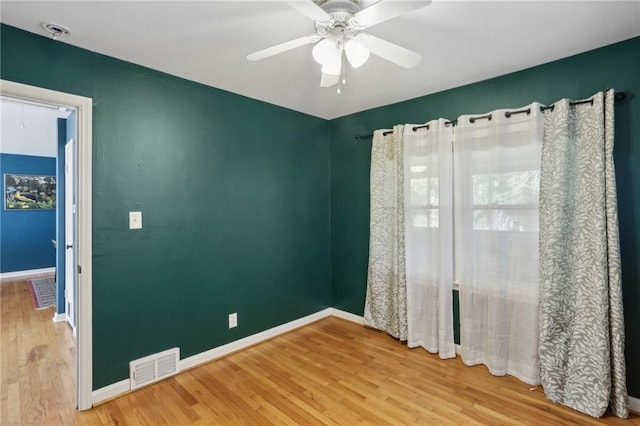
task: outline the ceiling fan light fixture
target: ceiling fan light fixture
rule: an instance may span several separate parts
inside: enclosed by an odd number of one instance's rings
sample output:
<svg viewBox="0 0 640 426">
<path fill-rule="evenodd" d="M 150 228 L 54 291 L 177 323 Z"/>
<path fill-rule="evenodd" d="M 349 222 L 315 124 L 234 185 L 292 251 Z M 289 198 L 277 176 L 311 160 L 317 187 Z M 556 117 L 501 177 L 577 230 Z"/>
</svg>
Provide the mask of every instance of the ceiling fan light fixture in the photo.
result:
<svg viewBox="0 0 640 426">
<path fill-rule="evenodd" d="M 334 75 L 340 75 L 342 71 L 342 63 L 343 49 L 340 44 L 332 53 L 328 58 L 326 62 L 324 62 L 322 68 L 322 72 L 327 74 Z"/>
<path fill-rule="evenodd" d="M 347 59 L 354 69 L 363 66 L 372 54 L 404 68 L 412 68 L 420 62 L 421 55 L 410 50 L 364 32 L 368 28 L 395 18 L 401 15 L 426 6 L 431 3 L 431 0 L 416 0 L 406 1 L 382 0 L 370 1 L 350 0 L 298 0 L 285 2 L 299 12 L 314 21 L 315 32 L 311 34 L 281 43 L 246 55 L 248 60 L 255 61 L 267 58 L 302 46 L 315 44 L 312 50 L 314 60 L 320 64 L 322 69 L 321 87 L 330 87 L 337 84 L 340 92 L 340 81 L 346 82 L 343 73 L 347 71 L 344 63 Z"/>
<path fill-rule="evenodd" d="M 354 39 L 349 39 L 345 44 L 344 48 L 346 56 L 350 63 L 353 68 L 358 68 L 362 66 L 369 59 L 370 53 L 368 49 L 360 42 Z"/>
<path fill-rule="evenodd" d="M 325 38 L 316 44 L 312 50 L 313 57 L 319 64 L 323 65 L 330 61 L 333 56 L 334 56 L 337 49 L 337 45 L 335 41 L 329 38 Z"/>
</svg>

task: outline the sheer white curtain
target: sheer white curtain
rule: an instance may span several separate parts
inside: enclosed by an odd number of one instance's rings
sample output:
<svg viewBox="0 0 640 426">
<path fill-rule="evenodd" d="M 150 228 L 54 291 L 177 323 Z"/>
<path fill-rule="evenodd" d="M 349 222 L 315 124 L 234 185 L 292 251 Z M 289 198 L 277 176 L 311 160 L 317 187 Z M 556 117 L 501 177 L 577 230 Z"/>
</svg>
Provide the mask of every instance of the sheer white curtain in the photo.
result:
<svg viewBox="0 0 640 426">
<path fill-rule="evenodd" d="M 405 242 L 408 330 L 408 347 L 421 347 L 444 358 L 455 357 L 453 334 L 452 291 L 453 276 L 452 163 L 453 126 L 447 126 L 444 119 L 430 121 L 425 125 L 404 125 L 404 174 Z"/>
<path fill-rule="evenodd" d="M 496 110 L 484 116 L 460 116 L 455 131 L 454 159 L 455 235 L 455 274 L 460 286 L 460 304 L 461 350 L 463 361 L 468 365 L 485 364 L 493 375 L 510 374 L 529 384 L 539 384 L 538 334 L 539 267 L 538 254 L 538 201 L 542 138 L 544 121 L 539 104 L 535 103 L 518 110 Z"/>
</svg>

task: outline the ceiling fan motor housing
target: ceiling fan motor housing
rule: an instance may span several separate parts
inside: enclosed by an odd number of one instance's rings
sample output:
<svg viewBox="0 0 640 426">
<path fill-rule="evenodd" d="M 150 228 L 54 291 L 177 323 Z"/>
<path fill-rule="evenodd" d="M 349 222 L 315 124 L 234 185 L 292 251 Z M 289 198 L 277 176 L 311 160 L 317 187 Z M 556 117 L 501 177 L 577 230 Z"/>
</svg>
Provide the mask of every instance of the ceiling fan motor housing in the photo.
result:
<svg viewBox="0 0 640 426">
<path fill-rule="evenodd" d="M 353 36 L 361 29 L 353 17 L 353 16 L 362 9 L 356 0 L 328 0 L 319 6 L 332 18 L 331 21 L 317 21 L 315 25 L 317 33 L 322 37 L 330 37 L 339 42 L 341 42 Z"/>
<path fill-rule="evenodd" d="M 319 6 L 335 19 L 338 20 L 343 20 L 338 18 L 338 16 L 334 16 L 334 14 L 342 15 L 347 19 L 356 13 L 360 11 L 360 7 L 358 3 L 350 0 L 328 0 Z"/>
</svg>

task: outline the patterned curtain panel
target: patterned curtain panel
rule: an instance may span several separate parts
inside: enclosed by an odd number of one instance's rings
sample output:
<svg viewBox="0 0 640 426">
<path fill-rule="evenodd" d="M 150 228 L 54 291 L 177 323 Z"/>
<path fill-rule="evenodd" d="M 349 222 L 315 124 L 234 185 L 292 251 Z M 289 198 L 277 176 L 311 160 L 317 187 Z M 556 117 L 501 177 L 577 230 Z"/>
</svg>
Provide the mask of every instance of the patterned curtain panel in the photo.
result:
<svg viewBox="0 0 640 426">
<path fill-rule="evenodd" d="M 455 269 L 460 299 L 460 343 L 463 362 L 468 365 L 485 364 L 493 375 L 512 375 L 529 384 L 539 384 L 538 340 L 539 267 L 538 262 L 538 208 L 543 119 L 539 104 L 534 103 L 516 110 L 497 110 L 480 117 L 467 115 L 459 117 L 454 140 Z"/>
<path fill-rule="evenodd" d="M 404 232 L 404 204 L 403 183 L 404 179 L 403 156 L 403 139 L 404 125 L 394 126 L 393 132 L 385 136 L 382 130 L 375 130 L 372 143 L 371 174 L 370 227 L 369 261 L 364 316 L 366 325 L 384 331 L 401 340 L 407 340 L 407 305 Z"/>
<path fill-rule="evenodd" d="M 452 157 L 453 126 L 447 126 L 444 119 L 430 121 L 425 125 L 405 125 L 404 146 L 405 238 L 406 244 L 408 347 L 421 347 L 444 358 L 455 357 L 453 330 L 452 292 L 453 274 L 453 229 L 452 196 L 453 192 Z"/>
<path fill-rule="evenodd" d="M 623 312 L 616 193 L 613 159 L 614 113 L 613 89 L 605 93 L 600 92 L 592 98 L 592 102 L 573 105 L 567 100 L 558 101 L 552 110 L 546 111 L 540 191 L 540 347 L 541 381 L 547 398 L 595 417 L 601 417 L 609 406 L 614 415 L 625 418 L 629 413 L 625 374 Z"/>
</svg>

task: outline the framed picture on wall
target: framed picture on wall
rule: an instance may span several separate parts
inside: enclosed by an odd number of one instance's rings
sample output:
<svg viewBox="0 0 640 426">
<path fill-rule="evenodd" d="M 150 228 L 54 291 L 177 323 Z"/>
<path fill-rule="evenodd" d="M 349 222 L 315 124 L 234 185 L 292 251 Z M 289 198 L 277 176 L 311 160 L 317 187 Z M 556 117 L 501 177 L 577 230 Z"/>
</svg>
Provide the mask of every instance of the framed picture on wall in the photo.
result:
<svg viewBox="0 0 640 426">
<path fill-rule="evenodd" d="M 11 174 L 8 173 L 4 175 L 4 206 L 5 210 L 15 210 L 19 211 L 30 210 L 52 210 L 56 208 L 56 177 L 45 175 Z"/>
</svg>

